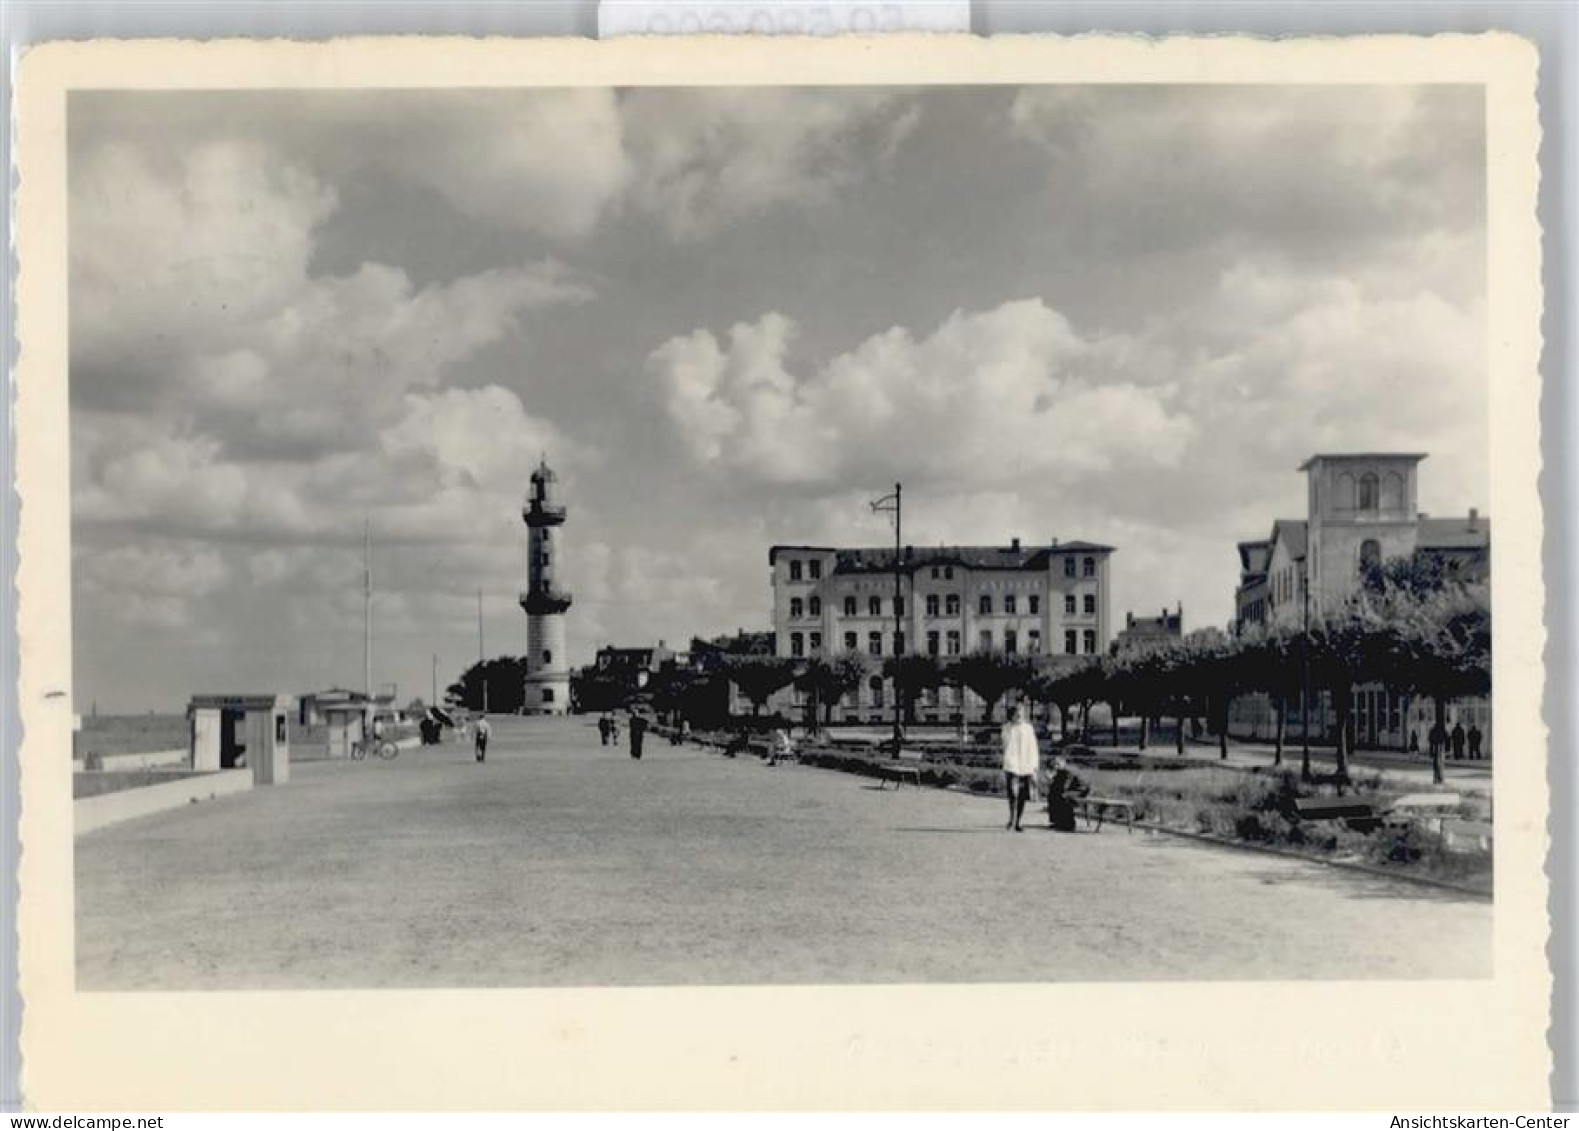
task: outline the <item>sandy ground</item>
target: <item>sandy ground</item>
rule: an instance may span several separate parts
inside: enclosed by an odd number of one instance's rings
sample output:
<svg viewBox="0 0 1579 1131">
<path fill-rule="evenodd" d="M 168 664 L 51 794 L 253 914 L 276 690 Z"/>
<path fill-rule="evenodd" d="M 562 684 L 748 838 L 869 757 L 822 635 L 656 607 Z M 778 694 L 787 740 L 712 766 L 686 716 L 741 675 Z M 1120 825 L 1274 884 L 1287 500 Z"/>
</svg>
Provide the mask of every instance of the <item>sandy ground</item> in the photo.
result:
<svg viewBox="0 0 1579 1131">
<path fill-rule="evenodd" d="M 1490 976 L 1491 904 L 1383 878 L 1109 826 L 1099 833 L 1052 834 L 1040 812 L 1020 836 L 1004 831 L 1004 802 L 937 790 L 879 789 L 869 780 L 805 767 L 777 766 L 649 741 L 644 761 L 601 746 L 589 721 L 502 719 L 485 765 L 457 746 L 407 750 L 396 761 L 295 766 L 291 783 L 110 827 L 77 840 L 77 965 L 81 989 L 575 985 L 1466 977 Z"/>
</svg>

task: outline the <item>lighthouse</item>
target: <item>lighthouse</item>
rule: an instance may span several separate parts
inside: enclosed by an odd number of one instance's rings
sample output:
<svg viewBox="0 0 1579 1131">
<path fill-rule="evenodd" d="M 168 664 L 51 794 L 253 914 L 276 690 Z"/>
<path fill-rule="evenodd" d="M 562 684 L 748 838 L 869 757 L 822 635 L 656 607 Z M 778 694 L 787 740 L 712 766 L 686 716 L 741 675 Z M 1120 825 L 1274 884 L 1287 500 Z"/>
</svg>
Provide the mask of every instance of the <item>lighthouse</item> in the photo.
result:
<svg viewBox="0 0 1579 1131">
<path fill-rule="evenodd" d="M 566 519 L 566 508 L 557 501 L 557 477 L 546 463 L 546 457 L 531 475 L 530 488 L 522 513 L 528 532 L 528 589 L 520 595 L 520 603 L 528 618 L 528 648 L 524 681 L 524 711 L 531 714 L 567 714 L 570 701 L 565 615 L 572 602 L 571 594 L 556 585 L 555 579 L 561 548 L 560 530 Z"/>
</svg>

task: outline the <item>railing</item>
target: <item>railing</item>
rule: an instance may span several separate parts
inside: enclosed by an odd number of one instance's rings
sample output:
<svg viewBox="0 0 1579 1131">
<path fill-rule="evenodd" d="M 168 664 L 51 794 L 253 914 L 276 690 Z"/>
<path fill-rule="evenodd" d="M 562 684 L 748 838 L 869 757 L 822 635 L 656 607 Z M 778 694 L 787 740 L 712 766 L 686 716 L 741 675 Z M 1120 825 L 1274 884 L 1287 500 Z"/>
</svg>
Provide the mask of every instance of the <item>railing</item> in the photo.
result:
<svg viewBox="0 0 1579 1131">
<path fill-rule="evenodd" d="M 536 590 L 520 591 L 518 595 L 520 604 L 527 613 L 562 612 L 572 604 L 572 594 L 568 591 L 550 588 Z"/>
<path fill-rule="evenodd" d="M 537 500 L 530 499 L 523 505 L 522 512 L 524 520 L 530 521 L 535 518 L 556 522 L 561 522 L 565 520 L 567 511 L 564 505 L 547 503 Z"/>
</svg>

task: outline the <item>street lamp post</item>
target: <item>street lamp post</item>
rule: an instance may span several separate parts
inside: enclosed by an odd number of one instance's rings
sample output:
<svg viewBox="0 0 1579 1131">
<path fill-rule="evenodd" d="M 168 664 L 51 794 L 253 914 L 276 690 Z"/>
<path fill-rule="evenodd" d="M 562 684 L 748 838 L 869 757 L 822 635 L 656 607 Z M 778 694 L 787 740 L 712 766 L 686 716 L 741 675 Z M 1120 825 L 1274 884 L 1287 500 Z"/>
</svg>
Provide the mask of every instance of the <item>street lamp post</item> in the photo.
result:
<svg viewBox="0 0 1579 1131">
<path fill-rule="evenodd" d="M 894 492 L 870 504 L 873 512 L 892 513 L 895 536 L 893 568 L 894 590 L 894 657 L 899 657 L 902 634 L 902 564 L 901 557 L 902 527 L 902 485 L 896 482 Z M 902 695 L 896 677 L 894 691 L 893 757 L 899 757 L 903 732 L 902 721 Z"/>
<path fill-rule="evenodd" d="M 1301 580 L 1303 603 L 1302 671 L 1302 777 L 1307 780 L 1311 777 L 1310 726 L 1311 693 L 1310 678 L 1310 596 L 1308 575 L 1302 575 Z"/>
</svg>

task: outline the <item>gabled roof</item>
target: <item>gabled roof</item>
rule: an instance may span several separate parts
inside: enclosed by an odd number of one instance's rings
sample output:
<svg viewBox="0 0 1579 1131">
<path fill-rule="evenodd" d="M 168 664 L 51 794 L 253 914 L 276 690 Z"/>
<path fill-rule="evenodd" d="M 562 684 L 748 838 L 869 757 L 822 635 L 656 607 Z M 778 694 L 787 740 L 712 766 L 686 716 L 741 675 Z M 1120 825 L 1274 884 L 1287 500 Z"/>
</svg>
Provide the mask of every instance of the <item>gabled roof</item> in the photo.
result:
<svg viewBox="0 0 1579 1131">
<path fill-rule="evenodd" d="M 1272 545 L 1281 540 L 1288 547 L 1289 555 L 1295 561 L 1304 560 L 1307 552 L 1308 526 L 1306 520 L 1280 519 L 1274 522 L 1272 536 L 1269 541 Z"/>
<path fill-rule="evenodd" d="M 1420 521 L 1417 545 L 1423 550 L 1445 550 L 1454 549 L 1467 550 L 1488 548 L 1490 543 L 1490 522 L 1488 518 L 1476 515 L 1472 526 L 1469 517 L 1439 518 L 1427 518 Z"/>
<path fill-rule="evenodd" d="M 1256 574 L 1260 572 L 1257 568 L 1252 568 L 1251 561 L 1254 551 L 1264 551 L 1269 558 L 1272 544 L 1269 539 L 1241 541 L 1237 545 L 1240 558 L 1242 571 L 1247 574 Z M 1261 566 L 1265 565 L 1264 559 Z"/>
</svg>

